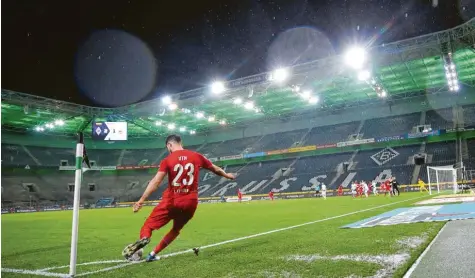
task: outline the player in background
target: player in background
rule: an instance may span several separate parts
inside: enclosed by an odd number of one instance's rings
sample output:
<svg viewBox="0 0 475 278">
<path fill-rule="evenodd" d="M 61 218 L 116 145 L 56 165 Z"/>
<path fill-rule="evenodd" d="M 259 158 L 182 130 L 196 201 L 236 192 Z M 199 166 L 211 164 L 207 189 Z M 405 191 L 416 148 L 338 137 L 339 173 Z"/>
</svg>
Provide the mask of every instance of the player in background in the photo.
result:
<svg viewBox="0 0 475 278">
<path fill-rule="evenodd" d="M 376 196 L 380 195 L 378 193 L 378 191 L 377 184 L 375 180 L 373 180 L 372 183 L 373 194 Z"/>
<path fill-rule="evenodd" d="M 362 181 L 362 185 L 365 196 L 367 198 L 369 197 L 368 192 L 369 194 L 369 189 L 368 184 L 364 181 Z"/>
<path fill-rule="evenodd" d="M 240 188 L 238 188 L 237 192 L 238 198 L 238 202 L 241 203 L 242 201 L 242 193 Z"/>
<path fill-rule="evenodd" d="M 363 195 L 363 187 L 361 183 L 362 182 L 357 182 L 357 196 L 362 197 Z"/>
<path fill-rule="evenodd" d="M 356 192 L 357 187 L 355 182 L 352 182 L 351 187 L 352 197 L 355 198 L 357 193 Z"/>
<path fill-rule="evenodd" d="M 321 187 L 321 195 L 326 201 L 326 197 L 327 189 L 326 185 L 322 182 Z"/>
<path fill-rule="evenodd" d="M 393 176 L 390 183 L 391 185 L 392 192 L 394 196 L 396 196 L 396 192 L 397 192 L 397 196 L 400 196 L 400 192 L 398 187 L 399 185 L 399 184 L 396 179 L 397 178 Z"/>
<path fill-rule="evenodd" d="M 318 198 L 320 193 L 320 185 L 316 184 L 315 187 L 315 197 Z"/>
<path fill-rule="evenodd" d="M 338 188 L 337 195 L 339 196 L 343 196 L 343 187 L 341 184 Z"/>
<path fill-rule="evenodd" d="M 215 165 L 202 155 L 196 152 L 183 149 L 182 142 L 179 135 L 171 135 L 166 138 L 166 147 L 170 153 L 166 158 L 161 161 L 159 169 L 157 173 L 148 185 L 140 200 L 135 203 L 133 207 L 133 212 L 138 212 L 152 193 L 156 191 L 162 182 L 166 175 L 168 175 L 168 186 L 163 193 L 161 202 L 154 208 L 142 227 L 140 233 L 140 239 L 134 243 L 127 246 L 122 253 L 127 260 L 136 252 L 147 245 L 150 242 L 152 231 L 160 229 L 173 219 L 173 225 L 171 229 L 149 255 L 146 259 L 148 262 L 156 260 L 156 255 L 175 240 L 186 223 L 193 217 L 198 204 L 198 190 L 199 172 L 200 168 L 204 168 L 219 176 L 229 179 L 236 178 L 231 174 L 227 173 L 222 169 Z M 196 256 L 200 250 L 194 249 Z"/>
<path fill-rule="evenodd" d="M 274 199 L 274 195 L 273 188 L 268 194 L 270 200 L 273 201 Z"/>
<path fill-rule="evenodd" d="M 424 191 L 428 192 L 428 190 L 425 183 L 419 178 L 418 180 L 418 184 L 420 189 L 420 193 L 422 193 Z"/>
</svg>

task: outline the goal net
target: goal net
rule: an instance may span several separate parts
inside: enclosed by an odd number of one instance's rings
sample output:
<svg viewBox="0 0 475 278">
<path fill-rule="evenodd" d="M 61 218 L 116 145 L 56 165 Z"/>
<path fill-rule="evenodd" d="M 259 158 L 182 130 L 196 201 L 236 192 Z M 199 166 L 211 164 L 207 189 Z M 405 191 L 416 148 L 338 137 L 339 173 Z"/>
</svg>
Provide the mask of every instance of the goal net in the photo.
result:
<svg viewBox="0 0 475 278">
<path fill-rule="evenodd" d="M 427 166 L 427 171 L 429 187 L 429 194 L 432 194 L 433 188 L 437 190 L 437 193 L 440 193 L 442 191 L 452 191 L 455 195 L 459 190 L 457 181 L 457 177 L 460 169 L 454 168 L 454 165 L 450 165 L 448 166 L 436 166 L 438 167 Z"/>
</svg>

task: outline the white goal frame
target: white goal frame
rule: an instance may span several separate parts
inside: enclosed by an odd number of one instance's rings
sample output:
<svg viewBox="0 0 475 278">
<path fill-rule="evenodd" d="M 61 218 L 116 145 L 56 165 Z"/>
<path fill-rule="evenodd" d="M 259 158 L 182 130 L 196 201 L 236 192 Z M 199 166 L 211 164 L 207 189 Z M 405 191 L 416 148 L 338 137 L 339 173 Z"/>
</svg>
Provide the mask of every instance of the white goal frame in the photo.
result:
<svg viewBox="0 0 475 278">
<path fill-rule="evenodd" d="M 449 165 L 447 166 L 427 166 L 427 173 L 429 188 L 429 194 L 432 195 L 432 185 L 437 185 L 437 194 L 439 194 L 442 187 L 452 187 L 454 194 L 458 193 L 459 188 L 458 187 L 457 170 L 460 170 L 453 165 Z M 433 173 L 435 170 L 435 181 L 433 177 L 431 180 L 431 172 Z"/>
</svg>

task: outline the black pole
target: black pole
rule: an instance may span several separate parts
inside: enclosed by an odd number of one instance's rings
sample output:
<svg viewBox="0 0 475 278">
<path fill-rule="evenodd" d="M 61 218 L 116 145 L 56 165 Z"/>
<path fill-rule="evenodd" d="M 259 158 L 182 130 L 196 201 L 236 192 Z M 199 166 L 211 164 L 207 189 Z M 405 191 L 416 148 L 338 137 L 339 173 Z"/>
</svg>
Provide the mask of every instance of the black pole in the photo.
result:
<svg viewBox="0 0 475 278">
<path fill-rule="evenodd" d="M 78 135 L 78 143 L 80 144 L 84 144 L 84 141 L 83 132 L 79 132 Z"/>
</svg>

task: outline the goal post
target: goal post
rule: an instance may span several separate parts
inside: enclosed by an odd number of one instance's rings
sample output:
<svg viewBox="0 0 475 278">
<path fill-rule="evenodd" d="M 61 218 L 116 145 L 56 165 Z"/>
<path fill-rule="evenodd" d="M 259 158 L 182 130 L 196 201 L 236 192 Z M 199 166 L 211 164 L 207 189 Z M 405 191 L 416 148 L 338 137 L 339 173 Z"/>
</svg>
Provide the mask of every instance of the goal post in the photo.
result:
<svg viewBox="0 0 475 278">
<path fill-rule="evenodd" d="M 454 165 L 450 165 L 446 166 L 439 166 L 435 167 L 431 166 L 427 166 L 427 172 L 429 187 L 429 194 L 432 195 L 432 187 L 435 186 L 437 190 L 437 193 L 439 193 L 443 190 L 452 190 L 455 195 L 458 191 L 457 172 L 457 168 L 454 167 Z"/>
</svg>

